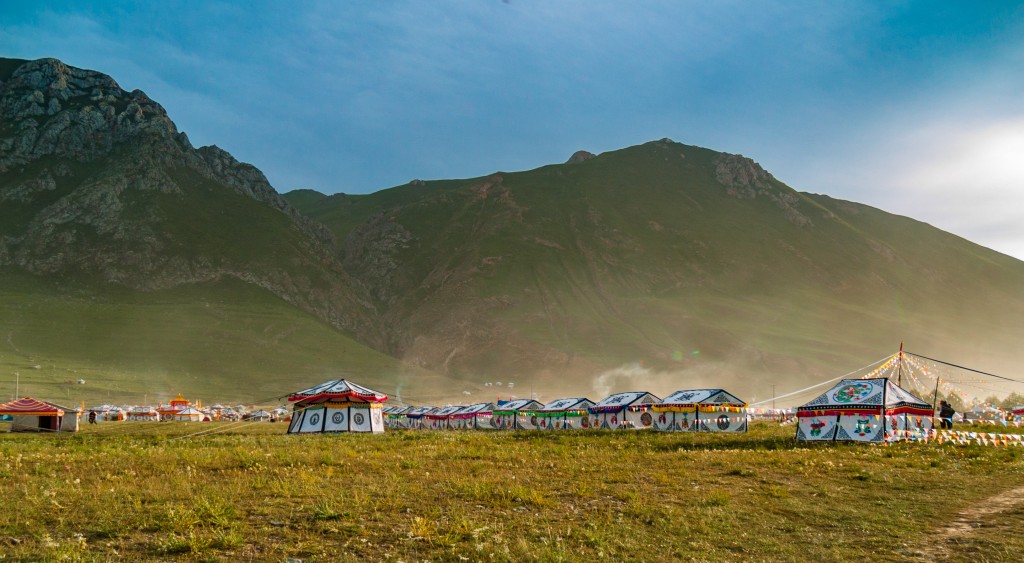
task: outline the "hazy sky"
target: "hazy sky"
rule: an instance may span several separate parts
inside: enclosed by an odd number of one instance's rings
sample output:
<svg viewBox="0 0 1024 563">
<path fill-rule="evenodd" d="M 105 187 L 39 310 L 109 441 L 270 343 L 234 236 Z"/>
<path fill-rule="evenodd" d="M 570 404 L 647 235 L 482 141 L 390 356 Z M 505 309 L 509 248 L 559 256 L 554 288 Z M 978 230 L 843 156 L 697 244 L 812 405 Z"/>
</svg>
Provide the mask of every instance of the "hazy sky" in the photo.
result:
<svg viewBox="0 0 1024 563">
<path fill-rule="evenodd" d="M 578 149 L 602 152 L 661 138 L 747 155 L 794 188 L 857 201 L 912 217 L 1024 260 L 1024 10 L 1014 2 L 839 2 L 475 0 L 244 2 L 4 2 L 0 14 L 0 56 L 27 58 L 53 57 L 112 75 L 126 90 L 141 89 L 161 103 L 195 145 L 216 144 L 262 169 L 280 192 L 306 186 L 324 192 L 368 193 L 415 179 L 468 177 L 562 162 Z"/>
</svg>

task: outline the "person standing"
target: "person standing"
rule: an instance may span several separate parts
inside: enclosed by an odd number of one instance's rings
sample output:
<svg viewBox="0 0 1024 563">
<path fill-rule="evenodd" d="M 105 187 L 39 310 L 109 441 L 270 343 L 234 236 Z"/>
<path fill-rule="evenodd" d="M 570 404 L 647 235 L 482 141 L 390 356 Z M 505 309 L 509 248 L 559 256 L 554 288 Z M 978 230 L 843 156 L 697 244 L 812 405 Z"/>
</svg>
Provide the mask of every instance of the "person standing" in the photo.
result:
<svg viewBox="0 0 1024 563">
<path fill-rule="evenodd" d="M 945 429 L 953 429 L 953 417 L 956 411 L 952 407 L 947 401 L 943 400 L 940 403 L 939 418 L 940 416 L 940 428 Z"/>
<path fill-rule="evenodd" d="M 88 416 L 88 420 L 89 424 L 96 424 L 97 422 L 97 415 L 95 411 L 90 411 Z"/>
</svg>

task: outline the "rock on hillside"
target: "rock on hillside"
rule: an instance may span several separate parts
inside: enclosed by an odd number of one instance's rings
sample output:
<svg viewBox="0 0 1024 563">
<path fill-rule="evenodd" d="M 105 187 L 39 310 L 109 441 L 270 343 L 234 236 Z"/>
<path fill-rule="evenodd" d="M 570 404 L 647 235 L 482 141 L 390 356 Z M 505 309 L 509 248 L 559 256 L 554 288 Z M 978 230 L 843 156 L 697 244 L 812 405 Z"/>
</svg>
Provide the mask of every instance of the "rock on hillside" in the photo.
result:
<svg viewBox="0 0 1024 563">
<path fill-rule="evenodd" d="M 372 342 L 378 333 L 362 289 L 346 275 L 340 264 L 333 235 L 321 225 L 304 217 L 276 192 L 259 169 L 240 162 L 215 145 L 196 149 L 168 116 L 163 107 L 140 90 L 126 92 L 108 75 L 67 65 L 53 58 L 33 61 L 4 61 L 0 68 L 0 220 L 0 265 L 12 265 L 37 274 L 82 275 L 139 289 L 156 289 L 231 276 L 259 286 L 343 329 L 358 332 Z"/>
</svg>

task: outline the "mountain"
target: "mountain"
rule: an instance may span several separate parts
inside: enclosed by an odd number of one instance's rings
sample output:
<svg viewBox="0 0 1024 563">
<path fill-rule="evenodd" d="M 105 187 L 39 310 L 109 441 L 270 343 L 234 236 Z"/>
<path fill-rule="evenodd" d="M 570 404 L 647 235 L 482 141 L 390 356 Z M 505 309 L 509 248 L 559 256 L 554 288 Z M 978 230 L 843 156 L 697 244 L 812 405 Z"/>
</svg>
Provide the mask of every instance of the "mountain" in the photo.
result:
<svg viewBox="0 0 1024 563">
<path fill-rule="evenodd" d="M 343 268 L 333 235 L 321 225 L 304 217 L 272 188 L 262 173 L 215 146 L 194 148 L 160 105 L 138 89 L 127 93 L 109 76 L 47 59 L 32 61 L 1 59 L 0 64 L 0 280 L 6 297 L 0 318 L 4 346 L 0 346 L 0 368 L 9 373 L 41 366 L 29 380 L 48 386 L 85 372 L 96 383 L 113 372 L 141 377 L 130 389 L 141 396 L 151 383 L 153 394 L 211 388 L 248 397 L 257 387 L 272 395 L 341 374 L 348 363 L 374 374 L 403 371 L 400 363 L 370 348 L 384 342 L 380 326 L 365 289 Z M 111 378 L 105 391 L 126 390 Z M 330 344 L 330 350 L 308 350 L 312 343 Z M 81 391 L 102 394 L 104 390 L 91 387 Z M 187 303 L 206 303 L 197 310 Z M 306 334 L 302 341 L 288 334 Z"/>
<path fill-rule="evenodd" d="M 842 374 L 896 350 L 903 339 L 913 351 L 1013 374 L 1021 359 L 1016 344 L 1024 334 L 1024 263 L 913 220 L 854 203 L 794 191 L 748 158 L 663 140 L 597 155 L 579 151 L 564 164 L 465 180 L 419 181 L 368 195 L 325 195 L 306 190 L 285 195 L 303 213 L 328 225 L 343 246 L 345 266 L 350 275 L 364 281 L 388 331 L 387 353 L 432 370 L 480 380 L 509 380 L 566 393 L 594 393 L 635 388 L 664 392 L 687 386 L 728 385 L 748 397 L 770 397 L 772 383 L 800 384 Z"/>
<path fill-rule="evenodd" d="M 0 60 L 0 374 L 23 392 L 49 398 L 127 401 L 168 398 L 178 392 L 220 402 L 265 400 L 343 374 L 416 403 L 460 401 L 534 392 L 542 398 L 641 389 L 663 394 L 682 387 L 725 386 L 750 400 L 845 373 L 892 352 L 905 339 L 910 350 L 999 373 L 1015 373 L 1022 359 L 1016 345 L 1024 335 L 1024 263 L 908 218 L 821 195 L 795 192 L 749 158 L 663 140 L 596 155 L 580 150 L 562 164 L 480 178 L 413 182 L 367 195 L 324 194 L 308 189 L 279 196 L 260 171 L 214 146 L 194 148 L 159 104 L 140 91 L 125 92 L 111 77 L 51 60 Z"/>
</svg>

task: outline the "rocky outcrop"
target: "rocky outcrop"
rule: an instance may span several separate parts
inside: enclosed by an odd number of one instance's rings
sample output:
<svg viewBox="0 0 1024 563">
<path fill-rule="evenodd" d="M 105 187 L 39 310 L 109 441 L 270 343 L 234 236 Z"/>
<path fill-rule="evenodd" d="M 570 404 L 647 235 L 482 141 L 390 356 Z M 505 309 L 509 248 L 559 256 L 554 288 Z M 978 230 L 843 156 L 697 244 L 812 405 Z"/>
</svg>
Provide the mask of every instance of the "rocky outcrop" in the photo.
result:
<svg viewBox="0 0 1024 563">
<path fill-rule="evenodd" d="M 146 291 L 231 277 L 259 286 L 341 328 L 362 335 L 369 344 L 379 339 L 373 312 L 364 290 L 344 272 L 334 237 L 327 228 L 301 215 L 271 186 L 262 172 L 214 145 L 195 149 L 161 106 L 140 90 L 126 92 L 108 75 L 69 66 L 53 58 L 20 63 L 0 84 L 0 205 L 5 205 L 18 220 L 0 226 L 0 263 L 43 275 L 84 275 Z M 253 240 L 210 240 L 235 236 L 231 225 L 256 220 L 267 221 L 268 214 L 283 214 L 267 224 L 269 247 L 252 249 Z M 231 202 L 230 193 L 241 195 L 255 203 L 217 208 Z"/>
<path fill-rule="evenodd" d="M 566 164 L 571 164 L 576 163 L 583 162 L 590 159 L 595 157 L 594 154 L 584 150 L 581 150 L 574 153 L 566 162 Z"/>
<path fill-rule="evenodd" d="M 756 162 L 742 155 L 722 154 L 714 161 L 716 181 L 724 187 L 727 194 L 740 199 L 753 199 L 757 197 L 765 197 L 774 202 L 782 211 L 786 219 L 800 227 L 812 226 L 813 222 L 799 211 L 800 198 L 794 191 L 783 188 L 777 180 Z"/>
</svg>

